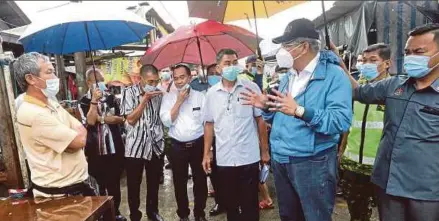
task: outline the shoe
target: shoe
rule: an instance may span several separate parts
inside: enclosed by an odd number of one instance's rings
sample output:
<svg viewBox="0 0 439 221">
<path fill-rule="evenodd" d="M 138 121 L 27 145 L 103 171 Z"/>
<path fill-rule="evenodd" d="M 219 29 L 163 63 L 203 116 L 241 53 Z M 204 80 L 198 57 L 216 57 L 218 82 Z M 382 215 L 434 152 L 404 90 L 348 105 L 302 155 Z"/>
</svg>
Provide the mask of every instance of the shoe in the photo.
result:
<svg viewBox="0 0 439 221">
<path fill-rule="evenodd" d="M 171 163 L 169 163 L 165 165 L 165 169 L 170 170 L 171 168 Z"/>
<path fill-rule="evenodd" d="M 215 206 L 209 211 L 209 215 L 212 216 L 216 216 L 224 212 L 226 212 L 218 205 L 220 204 L 215 204 Z"/>
<path fill-rule="evenodd" d="M 148 220 L 155 221 L 164 221 L 164 220 L 158 213 L 154 213 L 149 215 L 148 216 Z"/>
<path fill-rule="evenodd" d="M 127 219 L 125 217 L 121 215 L 117 215 L 115 218 L 116 221 L 127 221 Z"/>
<path fill-rule="evenodd" d="M 197 217 L 196 216 L 195 221 L 206 221 L 208 220 L 204 217 Z"/>
<path fill-rule="evenodd" d="M 180 218 L 179 221 L 190 221 L 189 218 L 185 217 L 187 218 Z"/>
</svg>

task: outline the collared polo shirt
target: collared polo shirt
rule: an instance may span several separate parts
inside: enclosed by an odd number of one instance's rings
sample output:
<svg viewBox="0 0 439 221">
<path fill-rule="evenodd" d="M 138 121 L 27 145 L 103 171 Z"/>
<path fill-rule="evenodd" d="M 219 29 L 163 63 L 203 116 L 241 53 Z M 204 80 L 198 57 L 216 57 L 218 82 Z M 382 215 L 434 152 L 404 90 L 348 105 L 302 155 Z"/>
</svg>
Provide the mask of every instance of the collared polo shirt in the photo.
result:
<svg viewBox="0 0 439 221">
<path fill-rule="evenodd" d="M 439 78 L 432 85 L 422 90 L 415 90 L 415 79 L 397 76 L 374 83 L 360 86 L 354 90 L 354 99 L 367 104 L 385 104 L 384 127 L 375 162 L 371 179 L 373 183 L 386 190 L 386 194 L 420 200 L 439 201 L 439 178 L 438 174 L 439 168 Z"/>
<path fill-rule="evenodd" d="M 72 116 L 57 103 L 49 99 L 49 104 L 47 105 L 32 96 L 24 95 L 24 101 L 18 111 L 17 115 L 18 127 L 23 145 L 31 172 L 31 179 L 33 183 L 43 187 L 64 187 L 85 181 L 88 177 L 87 162 L 83 150 L 79 150 L 73 153 L 68 153 L 64 151 L 78 134 L 74 128 L 82 124 Z M 47 196 L 38 191 L 34 190 L 35 196 Z"/>
<path fill-rule="evenodd" d="M 260 161 L 260 153 L 256 117 L 261 117 L 261 110 L 251 106 L 243 105 L 243 101 L 240 94 L 242 92 L 247 92 L 245 86 L 260 94 L 261 92 L 258 86 L 254 83 L 247 80 L 238 79 L 230 93 L 225 89 L 222 82 L 216 84 L 209 89 L 206 95 L 206 102 L 204 106 L 205 110 L 204 115 L 204 121 L 214 123 L 214 131 L 216 143 L 216 158 L 218 166 L 226 166 L 233 167 L 247 165 Z"/>
</svg>

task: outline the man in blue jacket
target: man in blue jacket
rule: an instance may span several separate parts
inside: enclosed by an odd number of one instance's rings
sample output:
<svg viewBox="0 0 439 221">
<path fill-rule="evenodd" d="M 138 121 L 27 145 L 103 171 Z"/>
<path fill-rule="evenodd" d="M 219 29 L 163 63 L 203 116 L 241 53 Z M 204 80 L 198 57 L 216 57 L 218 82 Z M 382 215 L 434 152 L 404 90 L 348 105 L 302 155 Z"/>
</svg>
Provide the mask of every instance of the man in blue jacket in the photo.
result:
<svg viewBox="0 0 439 221">
<path fill-rule="evenodd" d="M 332 51 L 320 51 L 319 35 L 312 22 L 306 19 L 299 19 L 290 22 L 285 31 L 284 35 L 274 39 L 272 42 L 283 45 L 276 56 L 279 67 L 288 68 L 289 72 L 280 80 L 279 91 L 273 90 L 273 95 L 259 95 L 248 89 L 249 93 L 242 93 L 242 98 L 249 104 L 264 110 L 263 118 L 272 124 L 270 139 L 272 147 L 272 163 L 279 206 L 279 212 L 282 221 L 300 220 L 315 221 L 330 221 L 334 205 L 336 184 L 336 168 L 337 146 L 340 134 L 347 131 L 350 127 L 352 116 L 352 89 L 348 78 L 340 67 L 338 58 Z"/>
</svg>

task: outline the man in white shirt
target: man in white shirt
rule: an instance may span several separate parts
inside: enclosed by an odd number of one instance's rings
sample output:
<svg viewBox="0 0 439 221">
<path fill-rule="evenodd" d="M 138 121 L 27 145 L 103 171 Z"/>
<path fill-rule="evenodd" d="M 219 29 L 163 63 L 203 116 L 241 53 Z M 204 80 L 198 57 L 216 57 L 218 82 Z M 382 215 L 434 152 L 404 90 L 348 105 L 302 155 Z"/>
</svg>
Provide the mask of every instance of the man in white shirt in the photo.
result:
<svg viewBox="0 0 439 221">
<path fill-rule="evenodd" d="M 265 123 L 261 116 L 261 110 L 250 106 L 243 105 L 244 101 L 240 99 L 240 94 L 248 89 L 261 93 L 258 86 L 251 81 L 238 79 L 237 76 L 243 70 L 238 65 L 238 56 L 236 52 L 230 49 L 223 49 L 218 52 L 217 59 L 217 64 L 218 72 L 222 72 L 222 80 L 210 88 L 206 95 L 206 100 L 204 113 L 205 129 L 205 140 L 203 166 L 206 172 L 211 172 L 211 147 L 213 143 L 213 138 L 215 135 L 216 151 L 216 160 L 219 183 L 221 203 L 223 203 L 227 212 L 227 221 L 259 221 L 258 189 L 259 179 L 259 165 L 260 161 L 266 164 L 269 160 L 268 150 L 267 131 Z"/>
<path fill-rule="evenodd" d="M 181 221 L 187 221 L 190 214 L 189 203 L 187 193 L 188 169 L 188 165 L 191 166 L 194 184 L 194 194 L 195 198 L 194 215 L 196 221 L 205 221 L 205 209 L 207 197 L 207 184 L 206 175 L 203 170 L 202 165 L 203 155 L 204 133 L 202 115 L 204 100 L 204 94 L 191 89 L 189 85 L 191 78 L 190 68 L 183 64 L 179 64 L 174 67 L 173 74 L 174 82 L 177 90 L 173 90 L 164 95 L 160 111 L 160 116 L 163 124 L 170 129 L 168 134 L 172 141 L 172 146 L 170 153 L 172 164 L 173 179 L 177 204 L 178 208 L 177 213 Z"/>
</svg>

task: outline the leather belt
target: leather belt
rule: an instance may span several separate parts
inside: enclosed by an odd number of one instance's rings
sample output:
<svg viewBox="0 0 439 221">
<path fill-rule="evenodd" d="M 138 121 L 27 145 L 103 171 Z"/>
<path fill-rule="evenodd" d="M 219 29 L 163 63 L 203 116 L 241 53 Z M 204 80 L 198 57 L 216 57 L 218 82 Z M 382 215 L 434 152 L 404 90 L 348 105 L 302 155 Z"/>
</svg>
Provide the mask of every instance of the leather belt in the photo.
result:
<svg viewBox="0 0 439 221">
<path fill-rule="evenodd" d="M 175 139 L 171 138 L 173 143 L 174 143 L 179 146 L 186 148 L 191 148 L 195 146 L 200 140 L 203 140 L 203 136 L 201 136 L 201 137 L 195 140 L 190 141 L 186 142 L 181 142 Z"/>
</svg>

